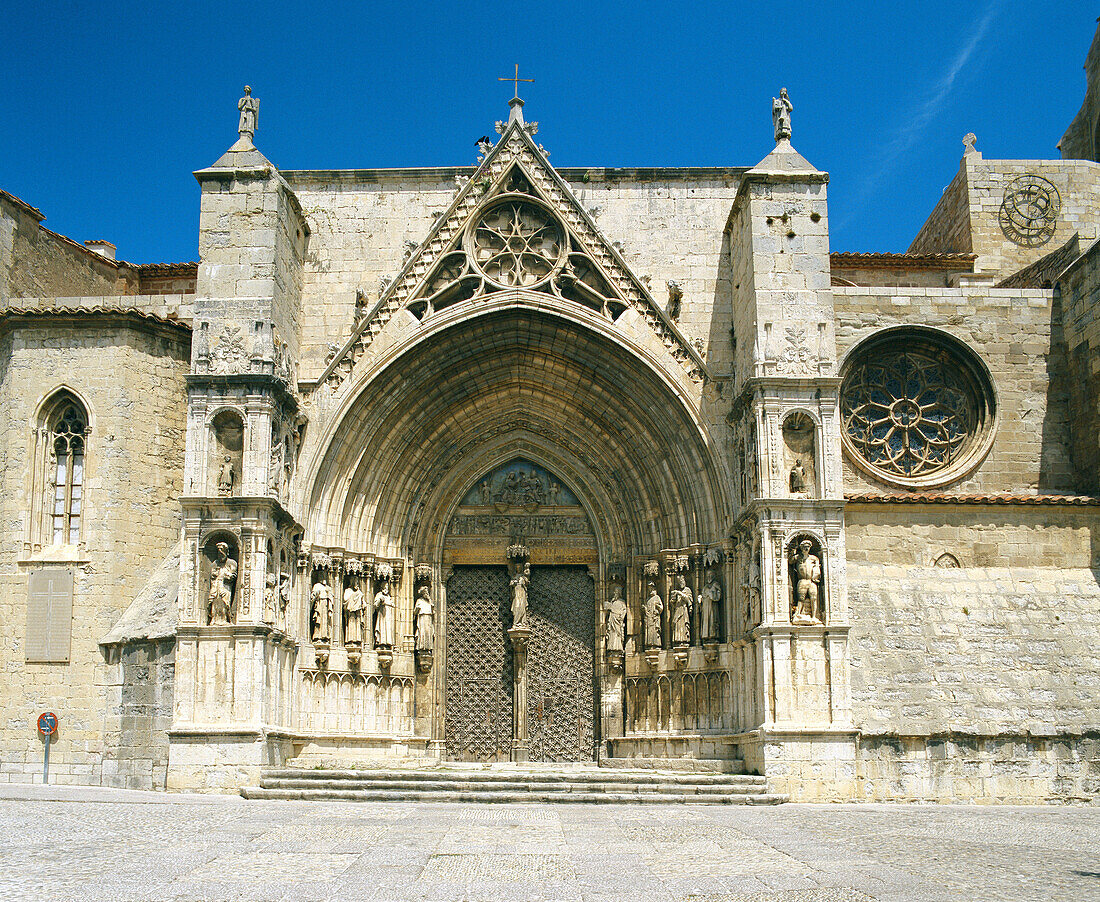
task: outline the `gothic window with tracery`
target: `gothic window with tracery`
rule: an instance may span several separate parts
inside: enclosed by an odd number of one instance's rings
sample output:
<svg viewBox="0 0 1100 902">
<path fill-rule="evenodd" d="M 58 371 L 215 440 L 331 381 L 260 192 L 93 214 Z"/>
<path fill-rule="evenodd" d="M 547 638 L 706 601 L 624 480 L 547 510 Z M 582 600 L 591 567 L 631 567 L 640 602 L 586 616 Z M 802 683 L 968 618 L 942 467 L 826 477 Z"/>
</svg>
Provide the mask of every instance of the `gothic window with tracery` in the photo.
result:
<svg viewBox="0 0 1100 902">
<path fill-rule="evenodd" d="M 505 288 L 531 287 L 543 282 L 555 272 L 560 262 L 565 246 L 564 234 L 556 218 L 540 206 L 523 198 L 508 197 L 488 209 L 476 222 L 472 235 L 472 255 L 476 266 L 492 283 Z"/>
<path fill-rule="evenodd" d="M 85 459 L 88 417 L 82 406 L 74 399 L 66 395 L 59 400 L 49 421 L 49 434 L 50 444 L 47 513 L 49 542 L 54 545 L 75 543 L 79 540 L 84 504 Z"/>
<path fill-rule="evenodd" d="M 970 351 L 954 340 L 928 329 L 892 330 L 858 348 L 845 368 L 841 392 L 841 409 L 845 445 L 854 461 L 870 473 L 889 482 L 916 487 L 942 483 L 959 477 L 987 451 L 992 435 L 993 391 L 986 370 Z"/>
</svg>

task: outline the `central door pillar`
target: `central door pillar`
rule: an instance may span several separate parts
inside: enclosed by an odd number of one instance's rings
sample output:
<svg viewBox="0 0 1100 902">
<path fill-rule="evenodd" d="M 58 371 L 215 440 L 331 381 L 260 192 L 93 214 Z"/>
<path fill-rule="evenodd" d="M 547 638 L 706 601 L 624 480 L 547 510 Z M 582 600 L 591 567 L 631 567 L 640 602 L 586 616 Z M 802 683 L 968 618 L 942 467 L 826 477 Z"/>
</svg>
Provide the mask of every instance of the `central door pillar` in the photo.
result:
<svg viewBox="0 0 1100 902">
<path fill-rule="evenodd" d="M 515 626 L 506 631 L 512 644 L 514 657 L 513 678 L 513 734 L 511 756 L 512 762 L 524 762 L 528 760 L 527 685 L 527 648 L 531 633 L 530 627 L 522 626 Z"/>
</svg>

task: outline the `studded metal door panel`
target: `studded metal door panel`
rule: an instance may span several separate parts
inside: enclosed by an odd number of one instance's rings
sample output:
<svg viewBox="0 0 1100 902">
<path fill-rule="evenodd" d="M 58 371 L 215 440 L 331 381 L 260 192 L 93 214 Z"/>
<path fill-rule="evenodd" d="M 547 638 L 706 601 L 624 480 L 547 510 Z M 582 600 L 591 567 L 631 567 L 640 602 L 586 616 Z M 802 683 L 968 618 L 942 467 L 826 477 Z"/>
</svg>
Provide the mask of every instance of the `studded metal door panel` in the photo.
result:
<svg viewBox="0 0 1100 902">
<path fill-rule="evenodd" d="M 508 574 L 505 567 L 456 566 L 447 586 L 446 631 L 447 635 L 445 736 L 447 756 L 453 760 L 476 761 L 507 761 L 510 757 L 512 734 L 512 694 L 513 672 L 512 652 L 505 635 L 509 602 Z"/>
<path fill-rule="evenodd" d="M 529 758 L 535 761 L 572 761 L 593 760 L 595 751 L 594 585 L 585 567 L 533 567 L 529 591 L 529 620 L 532 632 L 528 648 L 528 716 Z"/>
</svg>

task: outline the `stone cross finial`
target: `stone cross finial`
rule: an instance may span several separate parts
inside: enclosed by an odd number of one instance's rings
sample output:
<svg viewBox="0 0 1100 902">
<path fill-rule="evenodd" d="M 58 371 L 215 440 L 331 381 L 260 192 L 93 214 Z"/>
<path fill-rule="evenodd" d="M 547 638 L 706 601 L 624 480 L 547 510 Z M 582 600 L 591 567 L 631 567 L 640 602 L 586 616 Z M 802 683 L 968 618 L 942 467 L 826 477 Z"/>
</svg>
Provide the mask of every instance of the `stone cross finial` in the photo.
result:
<svg viewBox="0 0 1100 902">
<path fill-rule="evenodd" d="M 975 145 L 977 139 L 975 133 L 968 133 L 962 138 L 965 148 L 964 155 L 969 155 L 977 152 Z"/>
<path fill-rule="evenodd" d="M 792 134 L 791 125 L 791 114 L 793 110 L 793 106 L 788 96 L 787 89 L 782 87 L 779 98 L 773 98 L 772 112 L 776 143 L 785 140 L 790 140 Z"/>
<path fill-rule="evenodd" d="M 247 85 L 244 88 L 244 96 L 238 101 L 238 108 L 240 112 L 238 131 L 241 137 L 238 143 L 247 142 L 247 146 L 252 146 L 254 134 L 257 128 L 259 100 L 251 96 L 251 87 Z"/>
</svg>

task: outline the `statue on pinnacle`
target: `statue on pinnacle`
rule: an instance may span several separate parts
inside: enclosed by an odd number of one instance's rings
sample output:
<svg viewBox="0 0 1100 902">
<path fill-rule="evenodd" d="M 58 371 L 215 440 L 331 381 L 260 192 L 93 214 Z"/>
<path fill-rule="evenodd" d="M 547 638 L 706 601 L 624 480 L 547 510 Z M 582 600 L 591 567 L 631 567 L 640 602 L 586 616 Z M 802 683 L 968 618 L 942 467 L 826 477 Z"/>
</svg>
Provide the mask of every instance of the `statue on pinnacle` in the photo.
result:
<svg viewBox="0 0 1100 902">
<path fill-rule="evenodd" d="M 258 123 L 258 110 L 260 101 L 251 96 L 251 87 L 247 85 L 244 88 L 244 96 L 238 101 L 238 107 L 240 114 L 238 129 L 240 137 L 230 150 L 239 151 L 254 149 L 253 139 Z"/>
<path fill-rule="evenodd" d="M 788 96 L 787 89 L 782 87 L 779 98 L 773 98 L 772 112 L 776 144 L 783 140 L 790 140 L 792 132 L 791 127 L 791 114 L 793 110 L 793 106 Z"/>
</svg>

